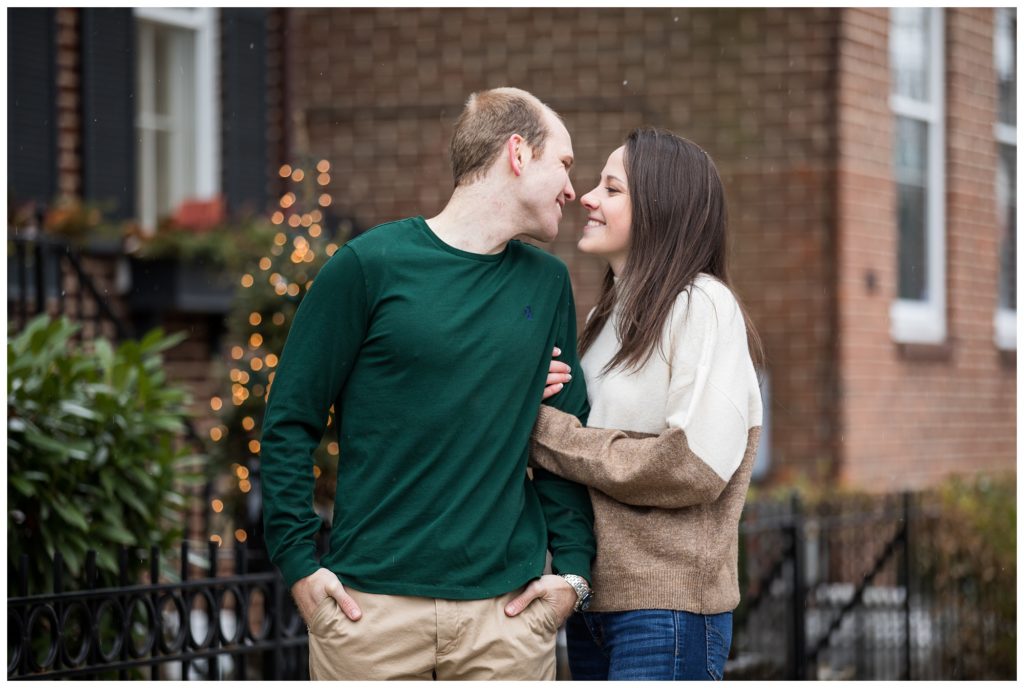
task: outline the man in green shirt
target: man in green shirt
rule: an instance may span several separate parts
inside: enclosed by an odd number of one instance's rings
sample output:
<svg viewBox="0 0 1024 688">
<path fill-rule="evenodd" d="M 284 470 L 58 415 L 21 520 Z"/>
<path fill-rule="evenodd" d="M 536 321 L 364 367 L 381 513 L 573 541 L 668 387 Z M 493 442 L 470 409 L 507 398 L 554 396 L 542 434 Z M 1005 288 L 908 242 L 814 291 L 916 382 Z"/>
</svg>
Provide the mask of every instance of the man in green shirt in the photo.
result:
<svg viewBox="0 0 1024 688">
<path fill-rule="evenodd" d="M 529 93 L 513 88 L 473 93 L 457 121 L 450 149 L 456 188 L 440 215 L 385 223 L 346 243 L 322 268 L 297 312 L 270 391 L 261 444 L 265 538 L 272 561 L 278 566 L 310 630 L 310 677 L 330 679 L 554 679 L 554 634 L 571 611 L 585 604 L 595 544 L 587 489 L 540 470 L 527 471 L 529 436 L 536 419 L 553 348 L 563 347 L 559 359 L 578 371 L 574 302 L 567 268 L 556 257 L 514 238 L 554 239 L 564 204 L 576 197 L 568 176 L 573 159 L 570 135 L 556 114 Z M 334 405 L 340 456 L 329 552 L 317 561 L 314 540 L 321 521 L 312 506 L 312 452 L 321 441 L 330 406 Z M 547 402 L 586 421 L 589 408 L 581 374 Z M 553 574 L 543 575 L 549 549 Z"/>
</svg>

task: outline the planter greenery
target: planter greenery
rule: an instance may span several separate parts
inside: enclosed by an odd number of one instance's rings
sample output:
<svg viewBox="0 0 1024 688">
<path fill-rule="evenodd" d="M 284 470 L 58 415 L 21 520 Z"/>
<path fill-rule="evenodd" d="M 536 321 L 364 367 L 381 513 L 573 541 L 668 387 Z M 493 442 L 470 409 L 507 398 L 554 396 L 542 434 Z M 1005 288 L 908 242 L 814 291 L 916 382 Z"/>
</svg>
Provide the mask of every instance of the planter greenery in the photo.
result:
<svg viewBox="0 0 1024 688">
<path fill-rule="evenodd" d="M 118 548 L 123 545 L 147 550 L 153 544 L 168 554 L 182 539 L 186 501 L 181 488 L 201 482 L 203 457 L 188 454 L 180 442 L 189 401 L 185 390 L 167 381 L 160 353 L 184 339 L 183 333 L 167 337 L 159 330 L 152 331 L 140 341 L 128 340 L 115 348 L 105 339 L 94 340 L 88 350 L 70 343 L 79 326 L 64 319 L 55 320 L 45 315 L 37 317 L 21 332 L 8 337 L 8 558 L 14 564 L 22 553 L 29 556 L 30 595 L 52 589 L 52 555 L 60 550 L 70 575 L 67 588 L 82 571 L 87 549 L 96 549 L 99 574 L 107 581 L 116 581 Z M 146 563 L 138 557 L 130 557 L 129 580 L 135 580 Z M 18 581 L 9 577 L 9 595 Z"/>
</svg>

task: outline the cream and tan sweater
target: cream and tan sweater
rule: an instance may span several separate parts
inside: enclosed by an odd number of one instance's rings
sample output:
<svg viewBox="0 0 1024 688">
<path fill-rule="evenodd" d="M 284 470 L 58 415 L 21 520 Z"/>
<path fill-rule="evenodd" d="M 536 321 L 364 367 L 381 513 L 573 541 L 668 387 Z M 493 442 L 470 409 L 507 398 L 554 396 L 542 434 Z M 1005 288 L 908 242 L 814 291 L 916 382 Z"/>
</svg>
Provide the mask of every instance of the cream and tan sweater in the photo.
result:
<svg viewBox="0 0 1024 688">
<path fill-rule="evenodd" d="M 738 525 L 746 495 L 762 422 L 762 406 L 757 377 L 748 350 L 744 319 L 732 292 L 715 278 L 701 273 L 688 291 L 679 294 L 663 331 L 661 345 L 639 371 L 601 373 L 619 346 L 615 312 L 581 361 L 592 408 L 586 429 L 576 418 L 543 404 L 532 436 L 531 459 L 536 465 L 589 487 L 594 509 L 597 553 L 592 572 L 595 597 L 590 610 L 670 609 L 709 614 L 733 610 L 739 603 L 737 567 Z"/>
</svg>

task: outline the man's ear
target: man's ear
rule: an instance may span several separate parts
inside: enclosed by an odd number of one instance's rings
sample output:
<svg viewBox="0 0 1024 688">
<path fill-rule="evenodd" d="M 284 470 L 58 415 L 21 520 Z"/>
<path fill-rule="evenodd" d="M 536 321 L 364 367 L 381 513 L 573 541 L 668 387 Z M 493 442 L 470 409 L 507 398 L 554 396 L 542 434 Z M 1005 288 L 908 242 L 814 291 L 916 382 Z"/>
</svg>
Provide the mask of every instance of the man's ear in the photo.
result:
<svg viewBox="0 0 1024 688">
<path fill-rule="evenodd" d="M 514 134 L 507 140 L 507 157 L 510 168 L 515 176 L 520 176 L 522 172 L 522 168 L 525 161 L 526 147 L 525 140 L 519 134 Z"/>
</svg>

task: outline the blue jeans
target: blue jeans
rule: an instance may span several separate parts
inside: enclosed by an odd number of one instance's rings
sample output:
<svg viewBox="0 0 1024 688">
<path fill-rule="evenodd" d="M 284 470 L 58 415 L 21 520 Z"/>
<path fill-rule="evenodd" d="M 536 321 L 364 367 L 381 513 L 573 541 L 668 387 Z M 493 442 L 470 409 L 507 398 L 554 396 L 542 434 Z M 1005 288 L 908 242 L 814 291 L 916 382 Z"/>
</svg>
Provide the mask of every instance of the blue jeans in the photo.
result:
<svg viewBox="0 0 1024 688">
<path fill-rule="evenodd" d="M 566 626 L 569 665 L 573 680 L 722 680 L 732 638 L 732 612 L 710 615 L 703 615 L 671 610 L 633 610 L 618 612 L 587 612 L 572 614 Z"/>
</svg>

